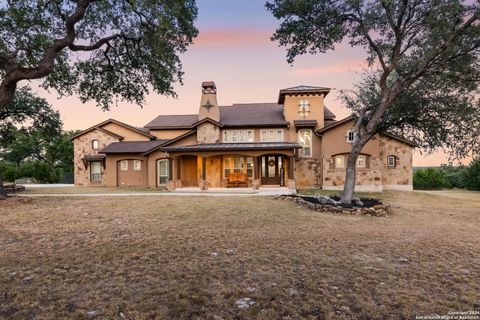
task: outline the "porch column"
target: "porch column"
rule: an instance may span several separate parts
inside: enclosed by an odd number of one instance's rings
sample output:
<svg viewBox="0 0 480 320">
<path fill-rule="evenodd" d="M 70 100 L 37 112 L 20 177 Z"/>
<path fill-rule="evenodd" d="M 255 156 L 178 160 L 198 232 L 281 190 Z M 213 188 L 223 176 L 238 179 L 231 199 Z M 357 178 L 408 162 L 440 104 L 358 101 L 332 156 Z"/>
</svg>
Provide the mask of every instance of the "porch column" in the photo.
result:
<svg viewBox="0 0 480 320">
<path fill-rule="evenodd" d="M 206 169 L 207 161 L 205 156 L 202 156 L 202 172 L 201 176 L 202 180 L 200 184 L 201 191 L 202 190 L 207 190 L 208 188 L 208 182 L 206 178 Z"/>
<path fill-rule="evenodd" d="M 288 188 L 291 189 L 296 189 L 295 174 L 295 158 L 294 156 L 290 156 L 289 159 L 288 178 Z"/>
<path fill-rule="evenodd" d="M 289 179 L 295 179 L 295 173 L 294 175 L 295 169 L 294 171 L 295 163 L 295 158 L 292 156 L 290 156 L 289 159 L 289 168 L 288 175 Z"/>
<path fill-rule="evenodd" d="M 254 171 L 254 180 L 260 179 L 259 178 L 259 157 L 253 157 Z"/>
<path fill-rule="evenodd" d="M 175 159 L 169 158 L 168 161 L 168 175 L 167 190 L 175 190 L 175 181 L 174 174 L 176 167 L 176 163 Z"/>
</svg>

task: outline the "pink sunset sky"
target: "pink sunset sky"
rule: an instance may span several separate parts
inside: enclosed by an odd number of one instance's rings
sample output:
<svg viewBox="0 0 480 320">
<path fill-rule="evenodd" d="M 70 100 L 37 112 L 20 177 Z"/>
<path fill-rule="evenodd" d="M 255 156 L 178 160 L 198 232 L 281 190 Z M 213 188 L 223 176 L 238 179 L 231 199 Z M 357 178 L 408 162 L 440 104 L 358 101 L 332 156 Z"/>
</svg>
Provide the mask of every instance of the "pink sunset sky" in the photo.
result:
<svg viewBox="0 0 480 320">
<path fill-rule="evenodd" d="M 38 94 L 46 98 L 60 113 L 66 130 L 85 129 L 108 118 L 113 118 L 135 126 L 143 126 L 159 114 L 189 114 L 198 112 L 200 100 L 200 83 L 205 80 L 214 80 L 218 89 L 218 101 L 220 105 L 244 102 L 276 102 L 279 89 L 300 85 L 308 85 L 328 87 L 333 89 L 324 102 L 336 114 L 338 119 L 348 116 L 349 112 L 337 98 L 340 90 L 351 88 L 358 79 L 361 71 L 366 67 L 365 52 L 360 48 L 352 48 L 347 45 L 339 45 L 332 51 L 325 54 L 299 56 L 292 66 L 286 62 L 286 49 L 269 40 L 278 23 L 264 7 L 264 1 L 258 0 L 235 1 L 231 0 L 225 1 L 206 0 L 197 2 L 199 13 L 197 23 L 200 33 L 195 42 L 181 58 L 184 72 L 184 86 L 176 85 L 177 99 L 169 98 L 152 93 L 147 98 L 143 108 L 119 101 L 118 106 L 113 106 L 107 113 L 101 110 L 92 102 L 84 104 L 75 96 L 58 99 L 55 92 L 48 93 L 39 89 L 34 89 Z M 426 156 L 416 152 L 414 156 L 414 166 L 440 165 L 447 162 L 447 157 L 441 152 Z"/>
</svg>

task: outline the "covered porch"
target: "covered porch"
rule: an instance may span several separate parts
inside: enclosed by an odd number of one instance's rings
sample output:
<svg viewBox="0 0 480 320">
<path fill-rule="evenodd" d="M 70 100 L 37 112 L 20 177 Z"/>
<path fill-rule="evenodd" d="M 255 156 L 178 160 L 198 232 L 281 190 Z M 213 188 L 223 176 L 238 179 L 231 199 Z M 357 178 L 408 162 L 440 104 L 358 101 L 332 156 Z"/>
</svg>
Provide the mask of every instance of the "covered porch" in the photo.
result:
<svg viewBox="0 0 480 320">
<path fill-rule="evenodd" d="M 166 185 L 168 190 L 178 190 L 182 188 L 198 188 L 202 190 L 226 189 L 239 188 L 257 190 L 262 187 L 284 187 L 290 189 L 295 189 L 295 144 L 289 143 L 285 149 L 240 150 L 240 146 L 233 146 L 235 150 L 207 150 L 212 145 L 200 145 L 201 150 L 191 150 L 190 146 L 172 148 L 167 151 L 168 161 L 164 159 L 158 161 L 158 185 Z"/>
</svg>

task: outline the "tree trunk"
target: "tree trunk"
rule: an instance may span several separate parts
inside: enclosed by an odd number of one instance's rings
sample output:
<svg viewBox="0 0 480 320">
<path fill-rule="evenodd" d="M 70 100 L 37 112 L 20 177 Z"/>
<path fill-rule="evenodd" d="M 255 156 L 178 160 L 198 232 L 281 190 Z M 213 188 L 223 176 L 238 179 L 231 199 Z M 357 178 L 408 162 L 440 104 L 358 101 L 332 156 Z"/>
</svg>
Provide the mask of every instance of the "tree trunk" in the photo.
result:
<svg viewBox="0 0 480 320">
<path fill-rule="evenodd" d="M 0 169 L 0 201 L 6 199 L 7 195 L 6 196 L 6 192 L 4 188 L 3 177 L 3 171 L 4 170 Z"/>
<path fill-rule="evenodd" d="M 365 139 L 359 139 L 355 138 L 352 145 L 352 149 L 348 157 L 346 171 L 346 176 L 343 193 L 341 198 L 341 202 L 347 204 L 351 204 L 353 196 L 355 186 L 356 178 L 356 165 L 357 159 L 361 151 L 366 143 Z"/>
</svg>

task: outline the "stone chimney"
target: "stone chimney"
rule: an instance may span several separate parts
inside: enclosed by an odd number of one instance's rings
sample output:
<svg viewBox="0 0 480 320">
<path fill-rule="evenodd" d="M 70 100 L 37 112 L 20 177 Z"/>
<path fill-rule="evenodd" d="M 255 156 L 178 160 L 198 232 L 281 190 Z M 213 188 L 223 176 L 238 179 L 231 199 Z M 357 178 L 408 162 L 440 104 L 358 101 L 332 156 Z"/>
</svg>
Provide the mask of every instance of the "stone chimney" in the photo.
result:
<svg viewBox="0 0 480 320">
<path fill-rule="evenodd" d="M 216 84 L 212 81 L 203 81 L 202 84 L 202 93 L 199 111 L 198 116 L 198 120 L 201 120 L 205 118 L 209 118 L 218 122 L 220 121 L 220 114 L 217 101 L 216 92 Z"/>
</svg>

